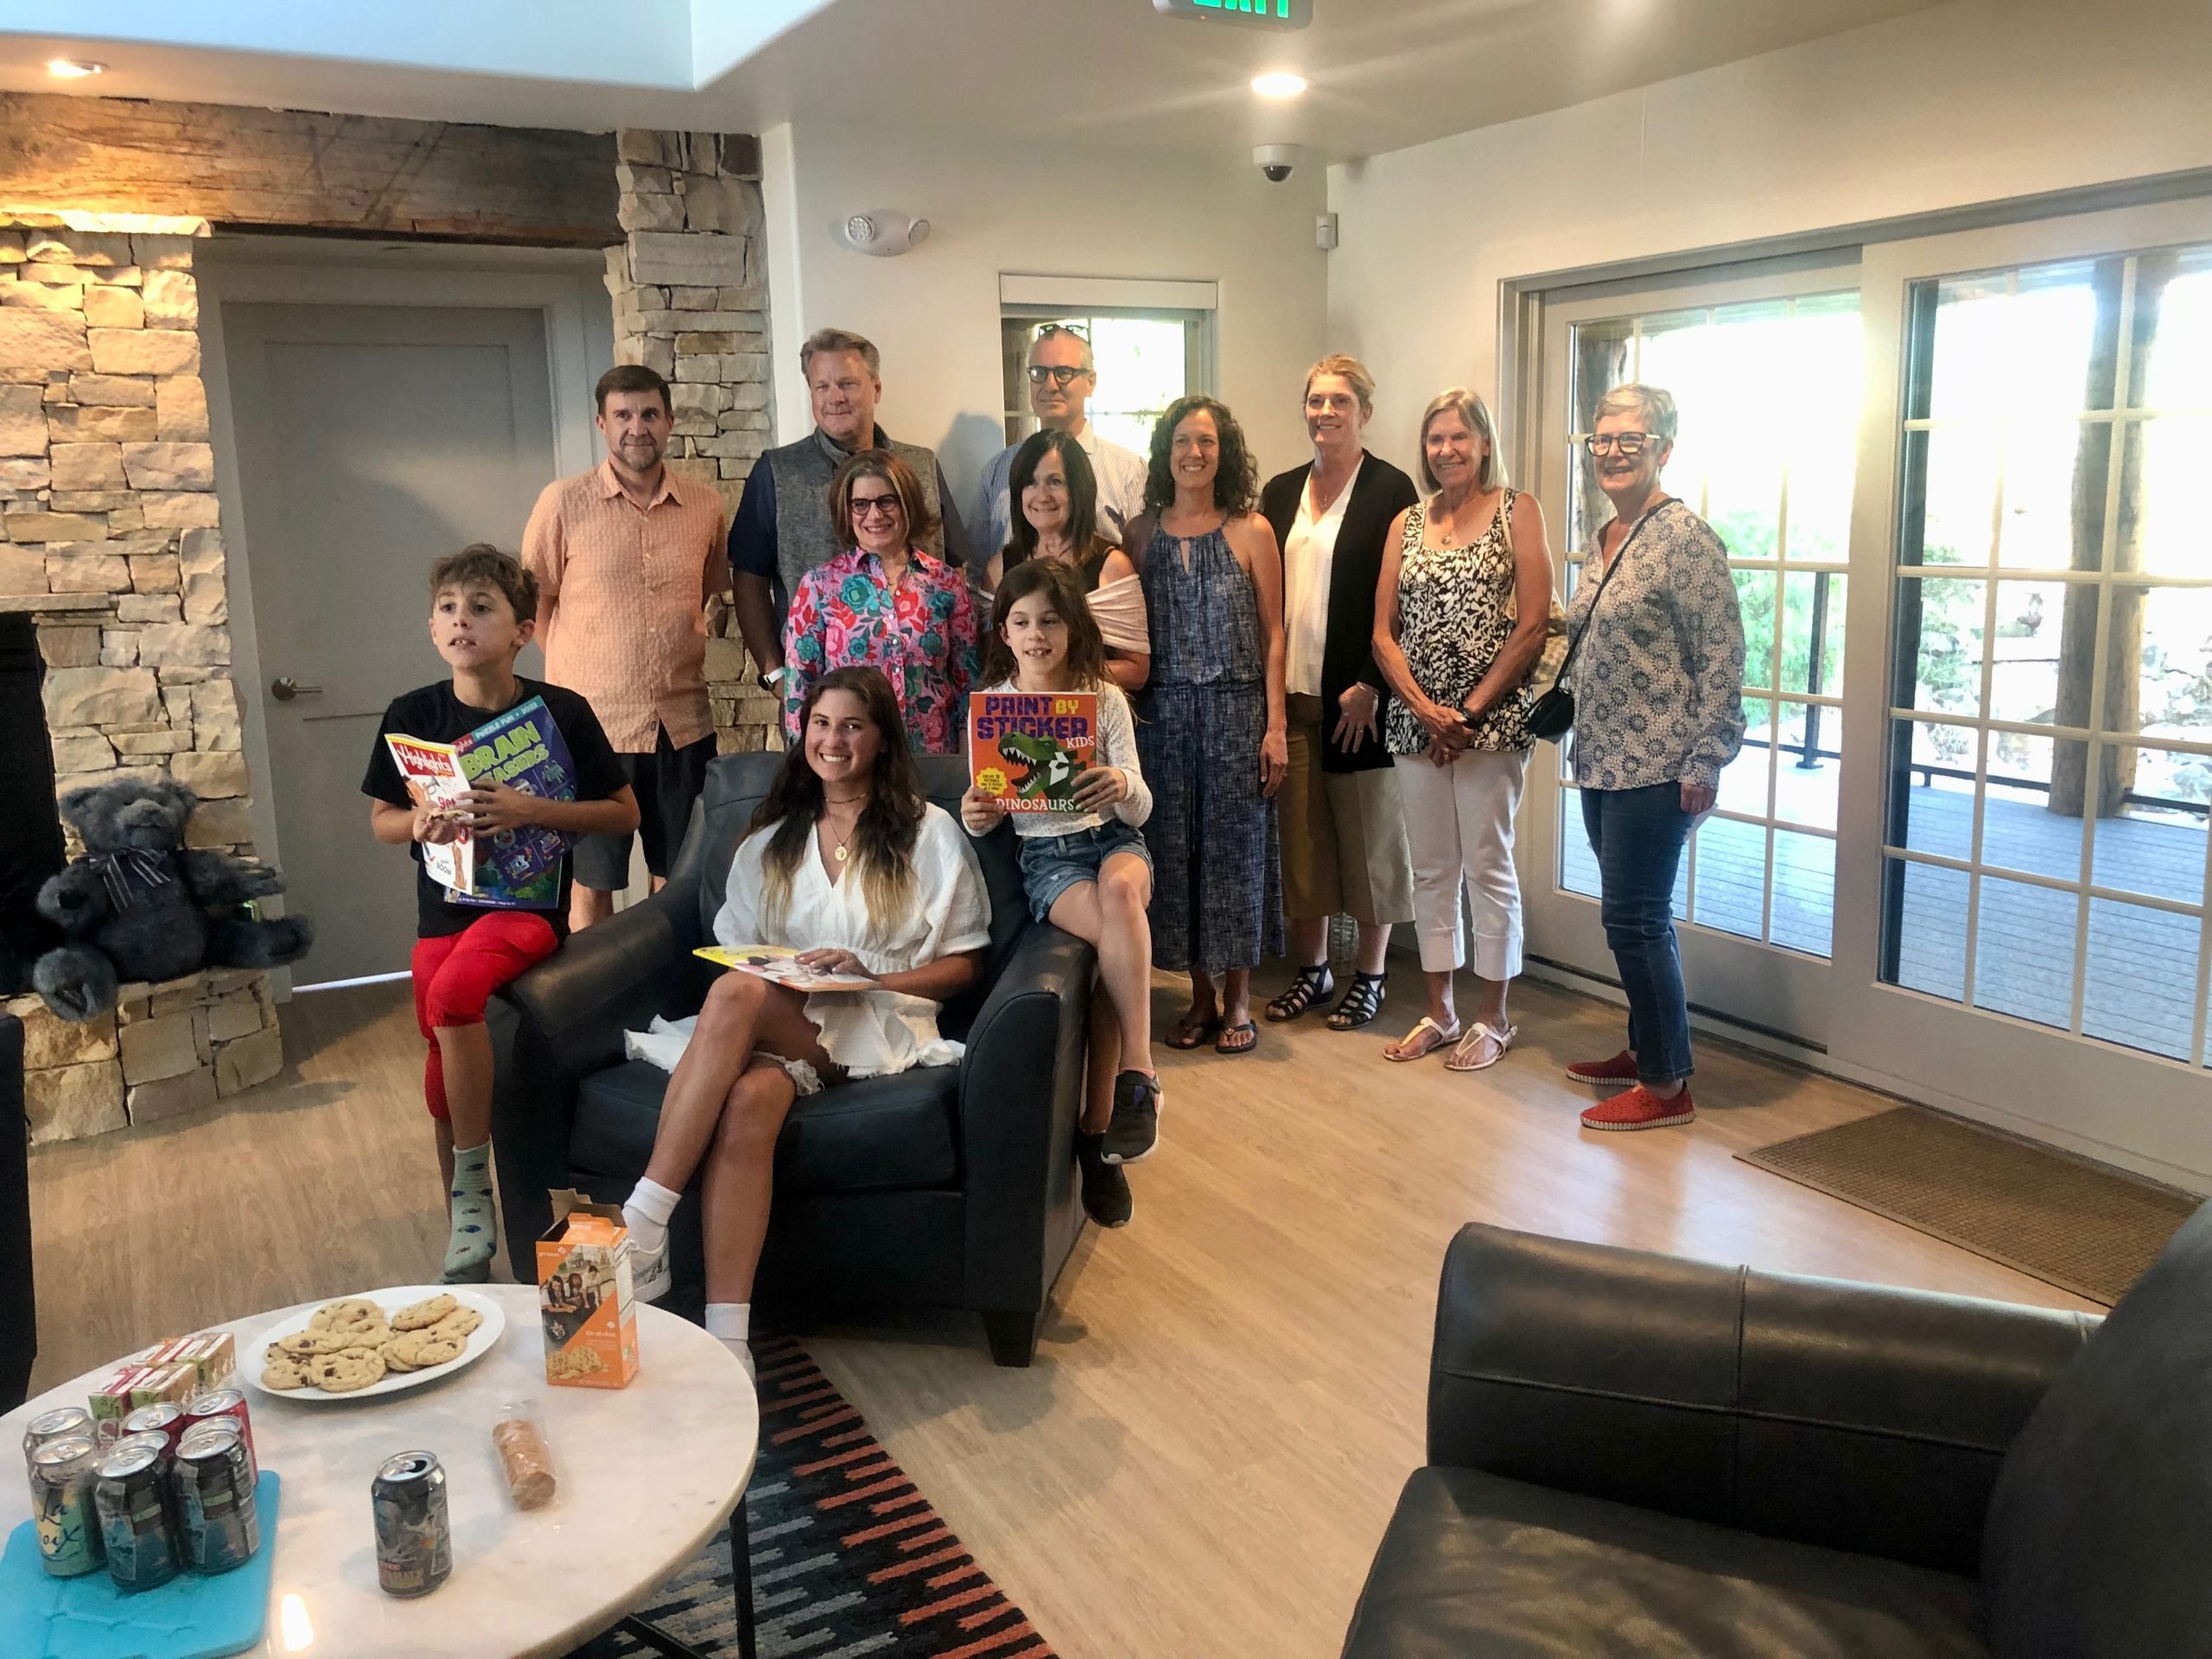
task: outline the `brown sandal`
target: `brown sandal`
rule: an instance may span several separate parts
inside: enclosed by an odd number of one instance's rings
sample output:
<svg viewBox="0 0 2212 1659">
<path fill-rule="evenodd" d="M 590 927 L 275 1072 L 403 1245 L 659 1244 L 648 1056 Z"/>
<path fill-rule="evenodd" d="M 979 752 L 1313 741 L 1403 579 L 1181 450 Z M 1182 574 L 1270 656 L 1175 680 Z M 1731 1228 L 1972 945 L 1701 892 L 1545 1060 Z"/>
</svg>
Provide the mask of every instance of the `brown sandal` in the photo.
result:
<svg viewBox="0 0 2212 1659">
<path fill-rule="evenodd" d="M 1251 1053 L 1256 1047 L 1258 1033 L 1253 1022 L 1249 1020 L 1236 1025 L 1223 1027 L 1214 1045 L 1217 1053 L 1226 1056 L 1239 1056 Z M 1248 1039 L 1232 1046 L 1229 1039 L 1240 1034 Z"/>
<path fill-rule="evenodd" d="M 1194 1020 L 1193 1011 L 1188 1009 L 1172 1028 L 1170 1033 L 1164 1040 L 1166 1046 L 1176 1051 L 1193 1051 L 1212 1039 L 1221 1029 L 1223 1022 L 1218 1014 Z"/>
</svg>

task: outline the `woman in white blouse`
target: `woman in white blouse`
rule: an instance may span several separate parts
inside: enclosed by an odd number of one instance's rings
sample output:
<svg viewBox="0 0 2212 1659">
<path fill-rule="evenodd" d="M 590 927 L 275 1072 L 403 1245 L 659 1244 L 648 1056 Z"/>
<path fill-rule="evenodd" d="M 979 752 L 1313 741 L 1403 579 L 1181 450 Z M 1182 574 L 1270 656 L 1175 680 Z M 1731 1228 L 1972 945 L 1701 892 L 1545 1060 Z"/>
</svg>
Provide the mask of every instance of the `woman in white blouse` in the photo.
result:
<svg viewBox="0 0 2212 1659">
<path fill-rule="evenodd" d="M 702 1174 L 708 1329 L 749 1365 L 749 1297 L 767 1225 L 776 1139 L 795 1099 L 847 1077 L 874 1077 L 957 1060 L 963 1049 L 938 1033 L 938 1007 L 972 982 L 988 939 L 989 903 L 981 870 L 960 827 L 926 799 L 888 680 L 865 667 L 834 670 L 811 686 L 801 713 L 800 736 L 736 852 L 714 933 L 719 944 L 798 946 L 799 963 L 822 973 L 874 981 L 875 989 L 803 994 L 739 970 L 715 982 L 666 1090 L 651 1162 L 624 1209 L 633 1242 L 636 1292 L 650 1301 L 667 1289 L 667 1220 L 695 1172 Z"/>
</svg>

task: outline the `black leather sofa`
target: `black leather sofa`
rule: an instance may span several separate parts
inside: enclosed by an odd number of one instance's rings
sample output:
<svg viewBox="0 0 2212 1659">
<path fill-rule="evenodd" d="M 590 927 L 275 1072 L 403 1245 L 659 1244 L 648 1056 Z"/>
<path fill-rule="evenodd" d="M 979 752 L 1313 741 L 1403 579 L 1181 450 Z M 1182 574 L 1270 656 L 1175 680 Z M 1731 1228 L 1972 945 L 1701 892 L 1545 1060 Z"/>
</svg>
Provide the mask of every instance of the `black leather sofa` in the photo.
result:
<svg viewBox="0 0 2212 1659">
<path fill-rule="evenodd" d="M 25 1402 L 37 1349 L 37 1327 L 34 1285 L 24 1070 L 24 1030 L 20 1020 L 10 1014 L 0 1014 L 0 1412 L 10 1411 Z"/>
<path fill-rule="evenodd" d="M 1732 1269 L 1469 1225 L 1450 1246 L 1443 1274 L 1430 1378 L 1427 1464 L 1408 1480 L 1351 1621 L 1346 1659 L 1583 1656 L 1888 1659 L 1993 1655 L 2007 1659 L 2196 1659 L 2212 1656 L 2212 1205 L 2199 1211 L 2107 1320 L 1936 1294 Z"/>
<path fill-rule="evenodd" d="M 1028 918 L 1010 828 L 975 843 L 990 890 L 991 947 L 978 982 L 943 1011 L 940 1031 L 967 1044 L 960 1065 L 844 1084 L 797 1103 L 778 1142 L 773 1211 L 755 1301 L 804 1319 L 830 1311 L 899 1305 L 973 1309 L 982 1315 L 993 1357 L 1005 1366 L 1029 1363 L 1045 1300 L 1084 1224 L 1073 1157 L 1093 957 L 1090 945 Z M 678 862 L 660 894 L 572 938 L 557 955 L 512 982 L 488 1013 L 496 1064 L 493 1136 L 508 1250 L 518 1278 L 534 1278 L 534 1241 L 550 1223 L 549 1189 L 572 1185 L 605 1201 L 625 1199 L 648 1161 L 667 1074 L 623 1057 L 623 1032 L 697 1011 L 715 969 L 690 953 L 710 938 L 734 851 L 783 757 L 768 753 L 723 756 L 714 762 Z M 682 1307 L 700 1296 L 700 1211 L 696 1184 L 671 1224 L 672 1304 Z M 922 762 L 931 799 L 954 813 L 967 775 L 957 760 Z"/>
</svg>

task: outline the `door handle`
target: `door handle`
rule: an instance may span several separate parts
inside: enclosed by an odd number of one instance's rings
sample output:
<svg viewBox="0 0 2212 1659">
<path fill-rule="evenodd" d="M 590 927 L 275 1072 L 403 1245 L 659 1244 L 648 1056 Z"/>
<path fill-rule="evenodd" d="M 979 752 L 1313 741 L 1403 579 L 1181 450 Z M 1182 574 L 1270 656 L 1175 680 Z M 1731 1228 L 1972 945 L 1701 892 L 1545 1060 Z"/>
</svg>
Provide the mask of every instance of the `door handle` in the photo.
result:
<svg viewBox="0 0 2212 1659">
<path fill-rule="evenodd" d="M 301 683 L 289 675 L 277 677 L 270 685 L 270 694 L 279 701 L 289 702 L 301 696 L 321 695 L 324 688 L 319 685 Z"/>
</svg>

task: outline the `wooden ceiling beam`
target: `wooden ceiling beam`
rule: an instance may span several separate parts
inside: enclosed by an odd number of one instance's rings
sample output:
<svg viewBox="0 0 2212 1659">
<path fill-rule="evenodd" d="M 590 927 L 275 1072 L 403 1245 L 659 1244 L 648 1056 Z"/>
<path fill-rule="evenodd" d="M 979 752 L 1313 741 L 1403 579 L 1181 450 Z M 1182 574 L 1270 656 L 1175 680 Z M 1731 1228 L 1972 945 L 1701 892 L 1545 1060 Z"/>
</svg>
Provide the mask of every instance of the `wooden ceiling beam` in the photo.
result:
<svg viewBox="0 0 2212 1659">
<path fill-rule="evenodd" d="M 0 209 L 191 216 L 230 228 L 286 228 L 538 245 L 603 247 L 623 240 L 617 218 L 616 145 L 613 134 L 515 128 L 197 104 L 0 92 Z"/>
</svg>

